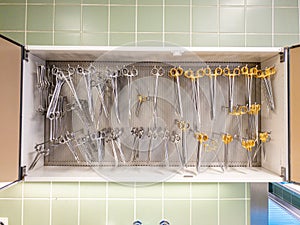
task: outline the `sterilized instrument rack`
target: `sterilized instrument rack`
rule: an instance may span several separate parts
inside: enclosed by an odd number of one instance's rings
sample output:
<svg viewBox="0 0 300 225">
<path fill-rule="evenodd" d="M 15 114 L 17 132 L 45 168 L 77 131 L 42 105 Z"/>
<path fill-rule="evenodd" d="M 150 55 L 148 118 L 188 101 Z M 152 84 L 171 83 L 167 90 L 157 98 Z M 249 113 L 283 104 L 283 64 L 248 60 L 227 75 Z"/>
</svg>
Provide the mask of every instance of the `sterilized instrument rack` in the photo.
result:
<svg viewBox="0 0 300 225">
<path fill-rule="evenodd" d="M 263 102 L 267 102 L 271 111 L 275 106 L 271 86 L 272 75 L 276 72 L 274 68 L 261 68 L 260 63 L 246 62 L 154 62 L 59 61 L 48 61 L 46 66 L 37 66 L 37 87 L 40 99 L 38 109 L 45 118 L 45 142 L 35 146 L 37 152 L 45 156 L 45 166 L 146 166 L 197 167 L 199 172 L 206 167 L 243 167 L 250 166 L 257 167 L 261 166 L 261 153 L 271 136 L 269 132 L 260 130 L 260 106 Z"/>
</svg>

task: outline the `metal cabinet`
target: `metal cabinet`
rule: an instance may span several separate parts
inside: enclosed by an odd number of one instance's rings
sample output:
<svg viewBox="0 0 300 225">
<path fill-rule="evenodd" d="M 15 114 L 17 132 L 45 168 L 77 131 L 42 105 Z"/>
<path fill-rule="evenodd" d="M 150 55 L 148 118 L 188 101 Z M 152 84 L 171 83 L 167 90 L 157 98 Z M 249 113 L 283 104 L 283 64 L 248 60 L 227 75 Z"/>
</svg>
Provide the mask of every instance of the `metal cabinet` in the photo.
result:
<svg viewBox="0 0 300 225">
<path fill-rule="evenodd" d="M 12 49 L 20 57 L 13 60 L 5 51 L 1 45 L 1 53 L 5 53 L 1 58 L 2 67 L 7 69 L 5 74 L 14 74 L 14 80 L 10 81 L 2 76 L 1 89 L 4 93 L 5 98 L 1 100 L 5 106 L 1 111 L 6 114 L 2 118 L 2 124 L 9 123 L 3 130 L 1 154 L 5 156 L 13 151 L 7 149 L 15 148 L 16 152 L 10 158 L 15 162 L 8 164 L 14 168 L 12 179 L 6 179 L 3 173 L 0 177 L 4 180 L 11 181 L 22 179 L 21 170 L 25 171 L 23 178 L 32 181 L 51 180 L 70 181 L 74 180 L 113 181 L 127 181 L 142 182 L 149 181 L 198 182 L 264 182 L 281 181 L 286 178 L 295 181 L 299 180 L 296 174 L 297 166 L 294 160 L 298 157 L 295 145 L 297 130 L 296 102 L 297 96 L 297 76 L 293 75 L 297 69 L 297 48 L 199 48 L 191 47 L 187 48 L 175 47 L 118 47 L 38 46 L 27 46 L 28 54 L 27 61 L 23 61 L 24 49 L 21 45 L 14 45 L 17 50 Z M 34 146 L 47 140 L 49 125 L 37 110 L 39 99 L 36 84 L 36 73 L 38 65 L 48 65 L 52 64 L 61 65 L 65 63 L 76 66 L 79 62 L 111 63 L 115 62 L 121 65 L 125 62 L 132 64 L 138 62 L 138 66 L 149 63 L 153 66 L 153 62 L 163 62 L 171 66 L 185 66 L 185 70 L 195 65 L 200 67 L 205 64 L 212 65 L 235 65 L 237 62 L 242 65 L 259 63 L 261 68 L 276 66 L 277 74 L 272 79 L 276 110 L 270 110 L 265 97 L 266 91 L 261 84 L 256 86 L 258 95 L 254 97 L 261 102 L 259 125 L 259 131 L 270 131 L 271 141 L 266 144 L 264 156 L 259 153 L 260 162 L 253 167 L 248 167 L 243 164 L 233 164 L 223 172 L 216 163 L 197 174 L 193 167 L 196 156 L 194 149 L 190 156 L 192 162 L 186 167 L 175 164 L 167 168 L 158 163 L 153 166 L 142 164 L 129 165 L 116 167 L 109 163 L 105 166 L 81 164 L 77 164 L 69 160 L 70 154 L 65 155 L 59 151 L 55 157 L 60 160 L 67 156 L 65 166 L 61 163 L 49 162 L 49 158 L 42 158 L 37 163 L 34 169 L 28 170 L 30 164 L 36 156 Z M 1 165 L 7 165 L 8 157 L 1 157 Z M 226 87 L 227 78 L 223 76 L 221 89 Z M 225 97 L 221 107 L 228 107 L 227 97 Z M 230 154 L 241 154 L 233 147 Z M 13 43 L 2 37 L 1 43 Z M 202 84 L 205 89 L 209 84 L 209 79 Z M 188 139 L 191 144 L 194 140 L 193 133 Z M 12 66 L 8 63 L 17 61 L 18 66 Z M 21 78 L 22 64 L 23 66 L 23 84 Z M 12 120 L 14 124 L 15 130 L 11 130 Z M 15 108 L 7 108 L 11 103 Z M 240 96 L 241 101 L 244 101 L 244 96 Z M 6 166 L 2 171 L 9 170 Z M 17 85 L 12 86 L 7 81 Z M 222 91 L 227 95 L 227 89 Z M 219 147 L 220 153 L 224 147 Z M 208 116 L 210 110 L 206 108 Z M 192 91 L 187 88 L 186 92 Z M 219 157 L 224 156 L 221 152 Z M 197 145 L 195 141 L 193 148 Z M 9 92 L 13 92 L 10 97 Z M 113 161 L 113 156 L 109 159 Z M 242 89 L 237 91 L 246 91 Z M 19 135 L 21 131 L 21 140 Z"/>
</svg>

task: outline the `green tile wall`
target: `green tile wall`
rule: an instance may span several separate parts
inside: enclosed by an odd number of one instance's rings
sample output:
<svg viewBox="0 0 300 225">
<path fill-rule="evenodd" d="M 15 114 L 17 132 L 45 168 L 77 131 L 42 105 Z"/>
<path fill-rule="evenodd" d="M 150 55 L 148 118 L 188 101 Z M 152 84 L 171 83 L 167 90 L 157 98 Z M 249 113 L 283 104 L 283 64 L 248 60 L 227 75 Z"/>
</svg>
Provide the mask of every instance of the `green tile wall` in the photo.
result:
<svg viewBox="0 0 300 225">
<path fill-rule="evenodd" d="M 254 47 L 259 46 L 282 46 L 294 44 L 299 42 L 299 11 L 298 0 L 160 0 L 0 0 L 0 33 L 26 45 L 88 45 L 111 46 L 126 45 L 149 46 L 177 45 L 186 46 L 242 46 Z M 249 224 L 250 216 L 249 206 L 250 198 L 249 185 L 244 183 L 183 183 L 131 184 L 101 183 L 63 183 L 48 182 L 44 183 L 20 183 L 8 189 L 0 191 L 0 216 L 9 217 L 10 225 L 45 224 L 55 225 L 82 224 L 131 224 L 134 219 L 141 219 L 146 225 L 157 224 L 161 218 L 169 219 L 172 225 L 176 224 L 196 225 L 205 218 L 205 224 L 216 225 L 234 225 Z M 290 200 L 295 204 L 300 205 L 298 198 L 292 196 Z M 231 220 L 234 215 L 240 214 L 237 220 Z"/>
<path fill-rule="evenodd" d="M 131 224 L 135 220 L 140 220 L 146 225 L 158 224 L 162 219 L 166 219 L 173 225 L 197 225 L 201 224 L 216 225 L 250 225 L 250 192 L 248 183 L 135 183 L 76 182 L 21 182 L 7 189 L 0 190 L 0 217 L 9 217 L 9 225 L 36 225 L 40 224 L 47 225 L 96 225 Z"/>
<path fill-rule="evenodd" d="M 283 46 L 299 43 L 300 34 L 299 25 L 299 11 L 298 0 L 25 0 L 0 0 L 0 33 L 26 45 L 55 45 L 114 46 L 125 45 L 148 46 L 166 46 L 179 45 L 183 46 L 230 47 L 240 47 Z"/>
</svg>

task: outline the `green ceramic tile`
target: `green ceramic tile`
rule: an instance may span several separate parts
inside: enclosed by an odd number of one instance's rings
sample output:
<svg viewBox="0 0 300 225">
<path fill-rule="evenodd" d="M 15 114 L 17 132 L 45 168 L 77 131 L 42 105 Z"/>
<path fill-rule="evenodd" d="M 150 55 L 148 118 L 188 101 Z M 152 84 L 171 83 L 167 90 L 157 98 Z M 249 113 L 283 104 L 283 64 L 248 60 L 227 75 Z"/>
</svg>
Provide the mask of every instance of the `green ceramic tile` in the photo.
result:
<svg viewBox="0 0 300 225">
<path fill-rule="evenodd" d="M 221 201 L 220 202 L 220 225 L 238 225 L 245 224 L 245 201 L 239 200 L 234 201 L 230 200 L 223 200 Z"/>
<path fill-rule="evenodd" d="M 138 0 L 138 5 L 162 5 L 163 4 L 163 0 Z"/>
<path fill-rule="evenodd" d="M 97 225 L 106 223 L 106 204 L 105 200 L 81 200 L 80 203 L 80 224 Z"/>
<path fill-rule="evenodd" d="M 246 185 L 247 192 L 246 197 L 249 198 L 251 197 L 251 188 L 250 190 L 251 186 L 250 188 L 250 183 L 246 183 L 245 185 Z"/>
<path fill-rule="evenodd" d="M 165 32 L 189 32 L 190 28 L 190 11 L 189 7 L 181 6 L 166 6 L 165 9 Z"/>
<path fill-rule="evenodd" d="M 257 8 L 259 7 L 252 8 L 252 7 L 246 9 L 246 32 L 249 33 L 271 33 L 272 31 L 272 9 L 270 8 Z"/>
<path fill-rule="evenodd" d="M 220 192 L 220 197 L 221 199 L 226 198 L 245 198 L 245 183 L 221 183 L 219 184 Z"/>
<path fill-rule="evenodd" d="M 164 216 L 166 220 L 170 222 L 170 224 L 175 225 L 189 224 L 190 218 L 190 202 L 186 200 L 165 200 L 164 205 Z"/>
<path fill-rule="evenodd" d="M 275 0 L 274 3 L 275 7 L 290 6 L 297 7 L 298 5 L 298 0 Z"/>
<path fill-rule="evenodd" d="M 0 190 L 0 198 L 21 198 L 22 196 L 22 183 L 18 183 L 13 185 L 9 187 L 8 187 L 3 190 Z"/>
<path fill-rule="evenodd" d="M 106 6 L 84 6 L 82 10 L 83 10 L 83 31 L 86 32 L 107 32 L 108 28 L 107 22 L 108 20 L 108 7 Z"/>
<path fill-rule="evenodd" d="M 190 44 L 190 35 L 188 34 L 183 33 L 181 34 L 165 34 L 165 45 L 168 46 L 189 46 Z"/>
<path fill-rule="evenodd" d="M 192 37 L 192 46 L 195 47 L 217 47 L 218 45 L 218 35 L 216 34 L 200 34 L 194 33 Z"/>
<path fill-rule="evenodd" d="M 132 183 L 109 183 L 108 188 L 108 197 L 111 198 L 133 198 L 134 194 L 134 187 Z"/>
<path fill-rule="evenodd" d="M 54 45 L 80 45 L 81 43 L 80 39 L 80 35 L 79 31 L 78 33 L 59 32 L 55 32 L 54 41 Z"/>
<path fill-rule="evenodd" d="M 218 9 L 215 7 L 193 7 L 192 16 L 193 14 L 192 25 L 192 31 L 195 32 L 217 32 L 218 30 Z"/>
<path fill-rule="evenodd" d="M 299 43 L 299 35 L 274 35 L 274 46 L 281 47 L 292 45 Z"/>
<path fill-rule="evenodd" d="M 127 5 L 135 5 L 136 4 L 136 0 L 110 0 L 110 4 L 114 4 Z"/>
<path fill-rule="evenodd" d="M 141 221 L 144 223 L 142 224 L 158 224 L 158 220 L 159 222 L 162 218 L 162 201 L 160 200 L 137 200 L 136 203 L 136 218 Z"/>
<path fill-rule="evenodd" d="M 216 5 L 218 4 L 218 0 L 193 0 L 192 3 L 194 5 L 199 5 L 203 6 L 212 5 Z"/>
<path fill-rule="evenodd" d="M 50 183 L 48 182 L 24 182 L 24 197 L 27 198 L 46 198 L 50 197 Z M 36 43 L 29 43 L 33 45 Z"/>
<path fill-rule="evenodd" d="M 81 2 L 81 0 L 55 0 L 55 3 L 58 4 L 62 3 L 65 4 L 65 3 L 72 4 L 80 4 Z"/>
<path fill-rule="evenodd" d="M 20 225 L 21 223 L 22 205 L 22 201 L 20 200 L 0 200 L 0 217 L 8 217 L 9 223 L 11 225 Z"/>
<path fill-rule="evenodd" d="M 161 33 L 138 33 L 137 38 L 138 42 L 137 45 L 140 46 L 163 46 L 162 39 L 163 41 L 163 34 Z"/>
<path fill-rule="evenodd" d="M 106 46 L 108 43 L 108 34 L 106 33 L 83 33 L 82 36 L 82 45 L 97 46 Z"/>
<path fill-rule="evenodd" d="M 136 187 L 136 198 L 161 198 L 162 196 L 162 183 L 138 183 Z"/>
<path fill-rule="evenodd" d="M 32 225 L 49 224 L 50 222 L 50 200 L 24 200 L 24 225 Z"/>
<path fill-rule="evenodd" d="M 244 7 L 222 7 L 220 10 L 220 32 L 244 32 L 245 29 L 244 24 Z"/>
<path fill-rule="evenodd" d="M 85 4 L 108 4 L 108 0 L 82 0 L 82 3 Z"/>
<path fill-rule="evenodd" d="M 111 33 L 110 36 L 110 45 L 113 46 L 130 45 L 135 45 L 135 34 L 133 33 Z"/>
<path fill-rule="evenodd" d="M 76 182 L 72 183 L 74 182 L 67 183 L 69 182 L 54 182 L 52 185 L 52 197 L 55 198 L 74 198 L 78 197 L 78 183 Z"/>
<path fill-rule="evenodd" d="M 163 10 L 162 6 L 140 6 L 138 7 L 137 28 L 138 32 L 162 32 L 163 30 Z"/>
<path fill-rule="evenodd" d="M 275 8 L 275 17 L 274 21 L 275 27 L 275 33 L 295 33 L 295 34 L 299 32 L 299 16 L 298 9 L 294 8 Z"/>
<path fill-rule="evenodd" d="M 21 44 L 25 44 L 25 32 L 1 32 L 1 34 Z"/>
<path fill-rule="evenodd" d="M 165 0 L 165 5 L 189 5 L 190 4 L 190 0 Z"/>
<path fill-rule="evenodd" d="M 220 0 L 220 4 L 223 5 L 244 5 L 244 0 Z"/>
<path fill-rule="evenodd" d="M 203 221 L 203 218 L 205 218 L 205 224 L 214 225 L 218 225 L 218 204 L 217 200 L 193 200 L 192 203 L 192 225 L 198 225 L 199 223 L 199 221 Z"/>
<path fill-rule="evenodd" d="M 193 199 L 197 198 L 206 199 L 214 199 L 218 198 L 218 184 L 216 183 L 192 183 L 192 197 Z"/>
<path fill-rule="evenodd" d="M 0 0 L 0 3 L 26 3 L 26 0 Z"/>
<path fill-rule="evenodd" d="M 220 47 L 244 47 L 245 45 L 245 35 L 237 35 L 231 34 L 233 35 L 227 34 L 220 34 Z"/>
<path fill-rule="evenodd" d="M 27 3 L 51 3 L 51 4 L 55 1 L 53 0 L 27 0 Z"/>
<path fill-rule="evenodd" d="M 70 5 L 72 6 L 67 6 L 57 5 L 55 8 L 55 30 L 80 30 L 81 11 L 80 6 L 76 6 Z"/>
<path fill-rule="evenodd" d="M 27 30 L 40 31 L 52 31 L 53 29 L 53 6 L 47 5 L 40 5 L 42 6 L 36 5 L 29 5 L 27 11 L 28 9 L 27 18 Z"/>
<path fill-rule="evenodd" d="M 134 32 L 135 30 L 135 7 L 127 6 L 114 6 L 110 7 L 110 31 L 113 32 Z"/>
<path fill-rule="evenodd" d="M 174 199 L 172 198 L 179 199 L 189 199 L 190 197 L 190 183 L 165 183 L 164 186 L 164 198 L 167 199 Z"/>
<path fill-rule="evenodd" d="M 102 182 L 82 182 L 84 183 L 80 183 L 80 197 L 83 198 L 105 198 L 106 196 L 106 183 Z"/>
<path fill-rule="evenodd" d="M 108 224 L 132 224 L 134 217 L 134 204 L 133 200 L 109 200 L 108 203 Z"/>
<path fill-rule="evenodd" d="M 13 5 L 15 6 L 6 5 L 2 5 L 0 8 L 0 30 L 24 30 L 25 26 L 25 6 Z"/>
<path fill-rule="evenodd" d="M 52 32 L 33 32 L 28 32 L 27 35 L 27 44 L 32 45 L 52 45 L 53 43 L 53 36 Z"/>
<path fill-rule="evenodd" d="M 53 200 L 52 203 L 52 224 L 59 225 L 71 225 L 78 224 L 78 201 L 76 200 Z"/>
<path fill-rule="evenodd" d="M 248 6 L 249 5 L 259 5 L 270 6 L 271 8 L 272 4 L 272 0 L 246 0 Z"/>
</svg>

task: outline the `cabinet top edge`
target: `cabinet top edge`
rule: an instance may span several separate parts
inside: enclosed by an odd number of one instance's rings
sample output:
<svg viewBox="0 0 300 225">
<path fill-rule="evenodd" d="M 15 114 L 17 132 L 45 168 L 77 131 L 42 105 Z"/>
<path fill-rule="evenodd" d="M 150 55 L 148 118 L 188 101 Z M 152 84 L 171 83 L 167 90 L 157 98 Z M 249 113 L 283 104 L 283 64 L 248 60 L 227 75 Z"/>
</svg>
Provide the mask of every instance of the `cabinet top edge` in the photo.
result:
<svg viewBox="0 0 300 225">
<path fill-rule="evenodd" d="M 190 52 L 188 51 L 195 52 L 238 52 L 250 52 L 248 53 L 255 52 L 263 52 L 270 53 L 275 52 L 273 53 L 283 52 L 285 48 L 279 47 L 183 47 L 179 46 L 173 47 L 174 46 L 169 47 L 167 46 L 163 47 L 137 46 L 61 46 L 39 45 L 29 45 L 25 48 L 30 51 L 88 51 L 140 51 L 163 52 L 171 52 L 176 54 L 175 50 L 180 52 L 177 53 Z"/>
</svg>

